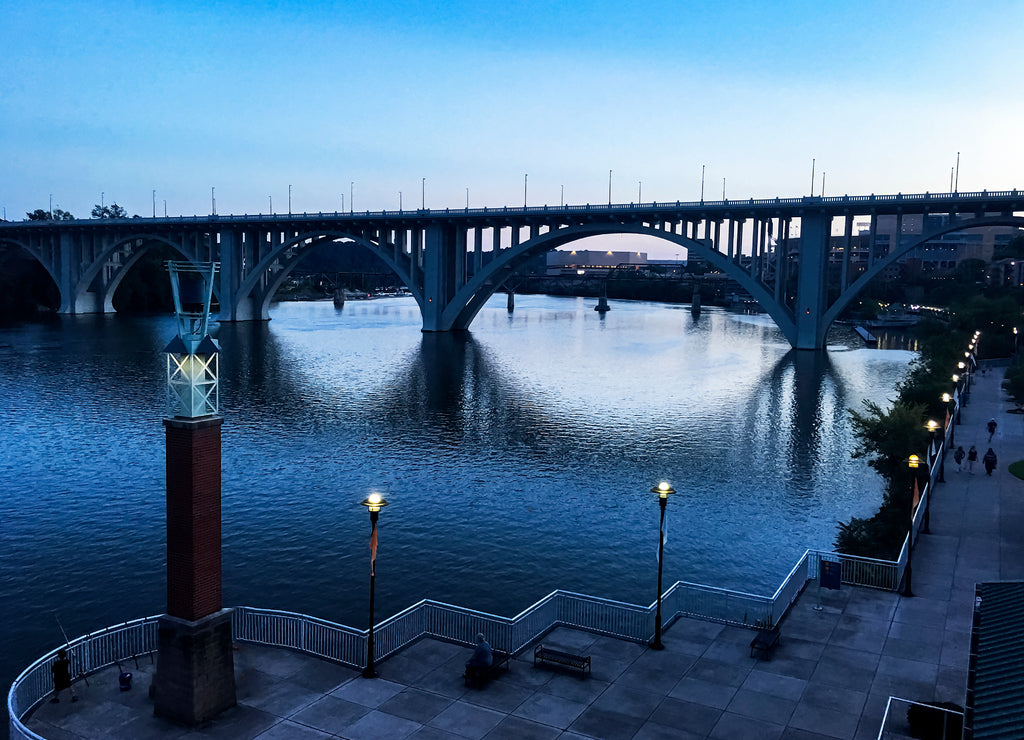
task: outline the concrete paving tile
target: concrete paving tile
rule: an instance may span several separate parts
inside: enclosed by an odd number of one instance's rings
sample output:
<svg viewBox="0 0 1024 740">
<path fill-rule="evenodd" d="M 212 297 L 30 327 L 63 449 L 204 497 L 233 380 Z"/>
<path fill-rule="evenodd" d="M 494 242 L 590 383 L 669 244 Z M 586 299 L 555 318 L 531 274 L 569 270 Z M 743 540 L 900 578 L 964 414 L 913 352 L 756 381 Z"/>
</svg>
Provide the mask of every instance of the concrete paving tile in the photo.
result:
<svg viewBox="0 0 1024 740">
<path fill-rule="evenodd" d="M 499 680 L 490 682 L 480 690 L 467 692 L 461 699 L 462 701 L 503 712 L 507 714 L 520 705 L 523 701 L 534 693 L 534 689 L 509 682 Z"/>
<path fill-rule="evenodd" d="M 889 656 L 882 656 L 879 661 L 877 671 L 879 675 L 899 677 L 921 682 L 934 683 L 937 675 L 938 662 L 926 662 Z"/>
<path fill-rule="evenodd" d="M 753 691 L 795 701 L 799 700 L 803 694 L 807 684 L 806 680 L 755 669 L 751 671 L 740 688 L 749 691 Z"/>
<path fill-rule="evenodd" d="M 945 600 L 938 600 L 915 596 L 915 597 L 901 599 L 892 621 L 905 622 L 926 627 L 932 627 L 944 623 L 949 602 Z"/>
<path fill-rule="evenodd" d="M 780 740 L 833 740 L 830 736 L 795 728 L 787 728 L 783 733 Z"/>
<path fill-rule="evenodd" d="M 616 684 L 627 687 L 654 691 L 665 694 L 685 675 L 695 660 L 694 656 L 674 655 L 659 659 L 647 658 L 646 654 L 640 657 L 621 674 L 616 680 Z"/>
<path fill-rule="evenodd" d="M 667 697 L 655 710 L 651 715 L 649 721 L 662 726 L 667 726 L 698 735 L 702 737 L 708 734 L 719 720 L 722 710 L 697 703 L 682 701 Z"/>
<path fill-rule="evenodd" d="M 530 721 L 526 719 L 514 716 L 508 716 L 485 736 L 486 740 L 553 740 L 562 734 L 561 730 L 550 726 Z"/>
<path fill-rule="evenodd" d="M 252 708 L 239 705 L 225 711 L 212 720 L 195 730 L 186 737 L 191 737 L 228 740 L 241 737 L 248 738 L 254 737 L 269 729 L 280 721 L 279 717 Z"/>
<path fill-rule="evenodd" d="M 235 661 L 239 661 L 243 664 L 270 675 L 280 677 L 289 677 L 294 675 L 302 669 L 306 662 L 307 658 L 301 654 L 286 649 L 265 647 L 246 643 L 236 646 L 234 657 Z"/>
<path fill-rule="evenodd" d="M 852 740 L 860 720 L 859 714 L 852 714 L 836 711 L 802 701 L 796 708 L 789 723 L 791 727 L 805 730 L 844 740 Z"/>
<path fill-rule="evenodd" d="M 320 700 L 292 715 L 290 719 L 301 724 L 333 734 L 341 734 L 353 723 L 364 715 L 369 712 L 369 708 L 362 705 L 329 696 L 325 696 Z"/>
<path fill-rule="evenodd" d="M 821 684 L 810 684 L 802 696 L 801 702 L 827 708 L 844 713 L 860 715 L 864 708 L 867 697 L 867 692 L 853 690 L 836 686 Z"/>
<path fill-rule="evenodd" d="M 854 615 L 885 622 L 891 621 L 896 610 L 898 598 L 895 594 L 867 589 L 856 589 L 856 593 L 847 605 L 844 611 L 845 615 Z"/>
<path fill-rule="evenodd" d="M 750 655 L 750 642 L 754 637 L 753 633 L 748 633 L 746 641 L 741 643 L 730 641 L 717 640 L 708 647 L 703 654 L 702 658 L 743 666 L 752 667 L 760 661 Z"/>
<path fill-rule="evenodd" d="M 701 658 L 695 662 L 687 673 L 686 677 L 733 687 L 739 687 L 750 672 L 750 667 L 742 668 L 727 663 Z"/>
<path fill-rule="evenodd" d="M 697 703 L 719 709 L 725 709 L 739 688 L 735 686 L 730 686 L 688 676 L 683 678 L 669 694 L 670 698 Z"/>
<path fill-rule="evenodd" d="M 939 663 L 941 657 L 942 645 L 929 644 L 909 639 L 888 637 L 882 650 L 883 656 L 889 656 L 922 662 Z"/>
<path fill-rule="evenodd" d="M 706 736 L 701 734 L 696 734 L 679 728 L 662 725 L 652 721 L 648 721 L 641 727 L 633 737 L 632 740 L 701 740 Z"/>
<path fill-rule="evenodd" d="M 647 720 L 617 712 L 598 708 L 592 706 L 583 712 L 569 728 L 575 732 L 601 740 L 630 740 Z"/>
<path fill-rule="evenodd" d="M 971 636 L 969 632 L 946 630 L 941 648 L 940 665 L 951 666 L 966 666 L 969 660 Z"/>
<path fill-rule="evenodd" d="M 569 700 L 549 694 L 536 693 L 522 702 L 511 714 L 536 722 L 563 729 L 568 728 L 587 707 L 588 703 Z"/>
<path fill-rule="evenodd" d="M 544 693 L 586 704 L 590 703 L 611 685 L 610 683 L 591 678 L 584 681 L 568 676 L 553 676 L 549 682 L 535 690 L 540 693 Z"/>
<path fill-rule="evenodd" d="M 826 643 L 822 642 L 805 640 L 792 634 L 786 634 L 776 649 L 773 661 L 783 658 L 794 658 L 814 661 L 818 660 L 825 650 Z"/>
<path fill-rule="evenodd" d="M 795 700 L 786 699 L 754 691 L 745 690 L 740 688 L 727 708 L 727 711 L 749 717 L 785 726 L 788 722 L 797 704 Z"/>
<path fill-rule="evenodd" d="M 460 698 L 469 690 L 465 685 L 462 676 L 464 665 L 446 664 L 436 669 L 431 671 L 416 679 L 409 681 L 409 685 L 428 691 L 456 699 Z M 497 679 L 502 681 L 504 675 Z"/>
<path fill-rule="evenodd" d="M 855 615 L 844 615 L 833 631 L 829 641 L 829 646 L 844 647 L 850 649 L 880 654 L 883 649 L 890 623 L 880 620 L 866 618 Z"/>
<path fill-rule="evenodd" d="M 421 723 L 425 723 L 434 717 L 453 702 L 452 698 L 413 688 L 405 688 L 402 692 L 392 697 L 379 706 L 379 710 L 400 717 Z"/>
<path fill-rule="evenodd" d="M 336 736 L 286 720 L 282 720 L 266 731 L 256 736 L 253 740 L 326 740 Z"/>
<path fill-rule="evenodd" d="M 568 676 L 568 672 L 564 673 L 550 670 L 548 666 L 544 665 L 534 666 L 532 655 L 528 658 L 520 659 L 513 659 L 510 663 L 509 673 L 500 675 L 500 680 L 522 686 L 537 689 L 545 685 L 557 676 Z M 579 671 L 573 671 L 570 677 L 574 680 L 580 681 Z M 590 680 L 591 676 L 583 680 Z"/>
<path fill-rule="evenodd" d="M 777 740 L 781 737 L 784 727 L 780 725 L 776 725 L 725 711 L 708 737 L 718 740 L 735 740 L 739 738 L 746 740 Z"/>
<path fill-rule="evenodd" d="M 437 728 L 425 725 L 409 736 L 409 740 L 463 740 L 462 736 Z"/>
<path fill-rule="evenodd" d="M 649 691 L 635 690 L 615 683 L 599 696 L 590 706 L 611 712 L 625 714 L 645 721 L 667 695 Z"/>
<path fill-rule="evenodd" d="M 552 647 L 571 652 L 580 652 L 585 653 L 592 648 L 597 638 L 594 634 L 580 630 L 563 627 L 557 627 L 536 643 L 538 644 L 547 644 Z M 525 652 L 532 654 L 533 644 Z"/>
<path fill-rule="evenodd" d="M 725 628 L 724 624 L 697 619 L 684 617 L 679 619 L 664 633 L 665 637 L 671 636 L 675 641 L 678 631 L 693 639 L 705 640 L 709 642 L 714 640 Z"/>
<path fill-rule="evenodd" d="M 402 691 L 405 687 L 401 684 L 387 680 L 383 678 L 367 679 L 359 678 L 346 683 L 334 691 L 329 695 L 368 707 L 375 708 Z"/>
<path fill-rule="evenodd" d="M 421 728 L 422 724 L 379 711 L 373 710 L 352 724 L 345 732 L 345 737 L 351 740 L 402 740 Z"/>
<path fill-rule="evenodd" d="M 280 717 L 287 717 L 318 700 L 323 696 L 323 692 L 312 690 L 289 681 L 282 681 L 266 688 L 267 689 L 256 695 L 249 696 L 244 703 Z"/>
<path fill-rule="evenodd" d="M 872 686 L 875 676 L 875 670 L 841 663 L 823 663 L 818 664 L 808 683 L 831 685 L 859 691 L 868 691 Z"/>
<path fill-rule="evenodd" d="M 427 723 L 427 725 L 469 738 L 482 738 L 489 732 L 506 716 L 502 713 L 458 701 L 452 704 Z"/>
<path fill-rule="evenodd" d="M 944 639 L 945 630 L 942 624 L 935 626 L 925 626 L 895 621 L 889 625 L 887 637 L 914 641 L 932 645 L 941 646 Z"/>
</svg>

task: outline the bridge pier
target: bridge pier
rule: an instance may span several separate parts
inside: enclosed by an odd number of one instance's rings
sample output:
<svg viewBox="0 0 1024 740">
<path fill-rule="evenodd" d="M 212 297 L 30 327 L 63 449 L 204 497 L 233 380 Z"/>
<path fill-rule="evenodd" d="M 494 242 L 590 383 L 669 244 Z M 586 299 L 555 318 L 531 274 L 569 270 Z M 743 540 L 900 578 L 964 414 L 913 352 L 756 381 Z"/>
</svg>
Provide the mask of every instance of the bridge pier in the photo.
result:
<svg viewBox="0 0 1024 740">
<path fill-rule="evenodd" d="M 826 275 L 828 255 L 828 243 L 831 227 L 831 218 L 820 212 L 801 213 L 801 226 L 796 300 L 794 308 L 795 338 L 794 347 L 799 350 L 819 350 L 824 348 L 825 336 L 828 326 L 823 319 L 826 307 Z"/>
</svg>

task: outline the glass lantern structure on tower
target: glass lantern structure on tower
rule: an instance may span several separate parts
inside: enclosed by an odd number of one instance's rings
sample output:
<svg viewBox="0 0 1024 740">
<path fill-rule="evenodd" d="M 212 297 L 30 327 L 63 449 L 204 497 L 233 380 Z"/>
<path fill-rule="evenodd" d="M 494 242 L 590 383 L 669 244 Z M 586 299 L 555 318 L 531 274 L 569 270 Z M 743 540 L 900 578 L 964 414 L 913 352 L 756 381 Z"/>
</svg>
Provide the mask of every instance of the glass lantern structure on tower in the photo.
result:
<svg viewBox="0 0 1024 740">
<path fill-rule="evenodd" d="M 165 349 L 167 357 L 167 415 L 178 418 L 199 418 L 216 414 L 219 410 L 218 385 L 218 367 L 219 347 L 209 335 L 208 328 L 214 278 L 218 267 L 217 263 L 197 263 L 169 261 L 167 266 L 171 276 L 172 289 L 178 333 Z"/>
</svg>

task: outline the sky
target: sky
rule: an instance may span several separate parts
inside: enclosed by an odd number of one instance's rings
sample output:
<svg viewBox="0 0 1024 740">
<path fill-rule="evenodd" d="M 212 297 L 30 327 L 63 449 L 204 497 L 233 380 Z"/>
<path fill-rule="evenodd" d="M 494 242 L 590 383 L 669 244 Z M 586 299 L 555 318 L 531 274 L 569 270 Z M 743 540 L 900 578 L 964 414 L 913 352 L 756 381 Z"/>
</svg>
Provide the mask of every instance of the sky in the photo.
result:
<svg viewBox="0 0 1024 740">
<path fill-rule="evenodd" d="M 827 195 L 947 191 L 959 152 L 958 190 L 1024 188 L 1024 100 L 1020 58 L 1024 2 L 874 2 L 667 2 L 386 2 L 164 2 L 155 0 L 74 2 L 7 3 L 0 19 L 0 205 L 11 220 L 51 203 L 84 218 L 101 200 L 144 216 L 168 214 L 209 214 L 215 193 L 217 213 L 288 212 L 310 212 L 345 210 L 466 207 L 550 204 L 608 202 L 609 170 L 614 202 L 697 200 L 717 197 L 790 197 L 809 194 L 812 188 Z"/>
</svg>

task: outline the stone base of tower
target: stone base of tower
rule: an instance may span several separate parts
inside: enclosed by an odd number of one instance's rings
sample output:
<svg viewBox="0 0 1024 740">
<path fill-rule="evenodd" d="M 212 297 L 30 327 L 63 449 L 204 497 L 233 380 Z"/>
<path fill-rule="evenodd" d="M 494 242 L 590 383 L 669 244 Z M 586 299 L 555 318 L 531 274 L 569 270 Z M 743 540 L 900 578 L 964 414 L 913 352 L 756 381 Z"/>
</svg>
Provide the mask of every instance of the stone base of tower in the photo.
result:
<svg viewBox="0 0 1024 740">
<path fill-rule="evenodd" d="M 190 726 L 194 726 L 213 718 L 221 712 L 237 704 L 234 673 L 231 617 L 232 609 L 223 609 L 196 621 L 189 621 L 168 615 L 161 616 L 159 622 L 159 643 L 156 674 L 153 685 L 154 711 L 156 715 Z"/>
</svg>

